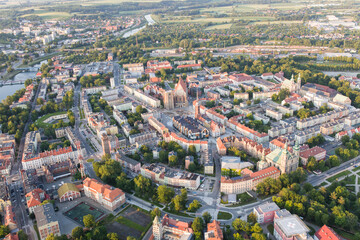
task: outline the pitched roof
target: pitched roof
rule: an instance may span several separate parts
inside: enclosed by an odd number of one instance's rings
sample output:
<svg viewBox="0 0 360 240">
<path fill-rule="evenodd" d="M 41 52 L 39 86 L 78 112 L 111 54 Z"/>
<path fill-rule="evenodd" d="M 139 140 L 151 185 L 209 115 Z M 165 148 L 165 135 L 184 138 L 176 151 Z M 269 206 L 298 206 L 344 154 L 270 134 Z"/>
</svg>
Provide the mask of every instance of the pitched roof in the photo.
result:
<svg viewBox="0 0 360 240">
<path fill-rule="evenodd" d="M 104 199 L 108 201 L 112 202 L 122 195 L 124 195 L 124 192 L 118 188 L 114 188 L 108 185 L 102 183 L 95 179 L 87 178 L 83 181 L 84 188 L 85 187 L 91 188 L 90 189 L 90 191 L 93 191 L 102 194 Z"/>
<path fill-rule="evenodd" d="M 65 194 L 70 191 L 79 192 L 80 192 L 78 188 L 74 184 L 70 183 L 67 183 L 63 184 L 58 190 L 59 199 L 60 198 Z"/>
<path fill-rule="evenodd" d="M 184 90 L 182 91 L 187 92 L 187 88 L 185 83 L 182 78 L 179 78 L 179 80 L 175 88 L 175 90 Z M 179 89 L 180 88 L 182 89 Z"/>
<path fill-rule="evenodd" d="M 342 238 L 331 228 L 326 225 L 323 225 L 315 234 L 315 236 L 320 240 L 341 240 Z"/>
</svg>

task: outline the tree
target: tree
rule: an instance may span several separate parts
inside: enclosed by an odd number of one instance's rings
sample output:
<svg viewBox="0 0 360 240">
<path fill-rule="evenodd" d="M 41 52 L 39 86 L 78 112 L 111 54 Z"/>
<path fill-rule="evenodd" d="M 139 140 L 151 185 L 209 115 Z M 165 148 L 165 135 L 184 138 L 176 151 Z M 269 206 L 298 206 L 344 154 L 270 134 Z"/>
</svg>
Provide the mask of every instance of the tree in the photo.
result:
<svg viewBox="0 0 360 240">
<path fill-rule="evenodd" d="M 340 165 L 340 161 L 336 155 L 331 155 L 329 158 L 329 160 L 331 167 L 335 167 Z"/>
<path fill-rule="evenodd" d="M 119 238 L 117 233 L 111 232 L 112 233 L 108 233 L 107 236 L 108 240 L 118 240 Z"/>
<path fill-rule="evenodd" d="M 196 147 L 194 145 L 190 145 L 188 149 L 188 154 L 195 157 L 197 156 L 196 151 Z"/>
<path fill-rule="evenodd" d="M 173 198 L 174 206 L 175 210 L 177 211 L 181 211 L 183 208 L 182 199 L 180 195 L 176 195 L 174 199 Z"/>
<path fill-rule="evenodd" d="M 136 240 L 136 238 L 132 236 L 129 236 L 128 235 L 127 240 Z"/>
<path fill-rule="evenodd" d="M 158 208 L 154 208 L 151 212 L 150 214 L 153 219 L 157 216 L 160 217 L 161 213 L 161 210 Z"/>
<path fill-rule="evenodd" d="M 255 214 L 252 212 L 247 216 L 247 221 L 250 223 L 255 224 L 257 222 L 257 218 Z"/>
<path fill-rule="evenodd" d="M 86 215 L 83 218 L 83 222 L 85 227 L 88 228 L 93 229 L 91 228 L 95 227 L 96 224 L 94 216 L 90 214 Z"/>
<path fill-rule="evenodd" d="M 175 193 L 173 189 L 164 185 L 160 185 L 157 190 L 158 197 L 158 201 L 165 204 L 168 204 L 171 200 L 174 197 Z"/>
<path fill-rule="evenodd" d="M 351 141 L 350 140 L 350 137 L 348 135 L 344 135 L 346 136 L 341 137 L 341 141 L 344 146 L 347 142 Z"/>
<path fill-rule="evenodd" d="M 79 239 L 82 235 L 83 237 L 84 231 L 83 233 L 83 228 L 78 226 L 73 229 L 71 234 L 74 239 Z"/>
<path fill-rule="evenodd" d="M 178 159 L 176 155 L 173 155 L 168 158 L 169 160 L 169 165 L 171 166 L 175 166 L 177 163 Z"/>
<path fill-rule="evenodd" d="M 202 218 L 198 217 L 196 217 L 193 222 L 191 226 L 194 232 L 194 233 L 198 233 L 196 234 L 195 235 L 197 239 L 201 239 L 201 235 L 203 230 L 204 223 Z"/>
<path fill-rule="evenodd" d="M 266 240 L 266 236 L 264 234 L 260 233 L 254 233 L 251 235 L 251 239 L 256 240 Z"/>
<path fill-rule="evenodd" d="M 262 233 L 263 230 L 262 229 L 259 223 L 255 223 L 252 227 L 251 230 L 252 232 L 257 233 Z"/>
<path fill-rule="evenodd" d="M 28 235 L 22 230 L 21 229 L 18 233 L 19 240 L 28 240 Z"/>
<path fill-rule="evenodd" d="M 192 212 L 196 212 L 201 206 L 200 202 L 198 200 L 194 199 L 192 203 L 191 202 L 188 208 L 188 211 Z"/>
<path fill-rule="evenodd" d="M 168 152 L 167 152 L 163 150 L 159 152 L 159 158 L 160 162 L 165 163 L 169 162 L 168 161 Z"/>
<path fill-rule="evenodd" d="M 211 222 L 212 217 L 209 212 L 204 212 L 202 216 L 205 223 L 206 224 Z"/>
<path fill-rule="evenodd" d="M 9 226 L 1 225 L 0 228 L 0 237 L 3 238 L 8 234 L 10 233 L 10 231 Z"/>
</svg>

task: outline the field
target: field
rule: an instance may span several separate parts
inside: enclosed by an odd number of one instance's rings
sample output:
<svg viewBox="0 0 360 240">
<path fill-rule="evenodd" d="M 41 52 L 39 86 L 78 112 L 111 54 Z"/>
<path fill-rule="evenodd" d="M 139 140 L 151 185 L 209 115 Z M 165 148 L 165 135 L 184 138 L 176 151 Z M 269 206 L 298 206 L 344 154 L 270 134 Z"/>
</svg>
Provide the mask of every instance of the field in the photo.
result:
<svg viewBox="0 0 360 240">
<path fill-rule="evenodd" d="M 132 207 L 128 207 L 126 210 L 121 213 L 119 217 L 116 218 L 116 220 L 106 225 L 106 229 L 110 232 L 114 232 L 118 234 L 119 239 L 126 239 L 128 236 L 132 236 L 138 239 L 146 232 L 152 221 L 150 216 L 146 213 Z"/>
<path fill-rule="evenodd" d="M 105 213 L 100 210 L 96 209 L 96 208 L 91 206 L 84 202 L 80 203 L 73 208 L 64 213 L 64 215 L 68 217 L 82 225 L 84 225 L 83 222 L 83 217 L 86 215 L 90 214 L 94 216 L 96 221 L 100 219 L 104 214 Z"/>
</svg>

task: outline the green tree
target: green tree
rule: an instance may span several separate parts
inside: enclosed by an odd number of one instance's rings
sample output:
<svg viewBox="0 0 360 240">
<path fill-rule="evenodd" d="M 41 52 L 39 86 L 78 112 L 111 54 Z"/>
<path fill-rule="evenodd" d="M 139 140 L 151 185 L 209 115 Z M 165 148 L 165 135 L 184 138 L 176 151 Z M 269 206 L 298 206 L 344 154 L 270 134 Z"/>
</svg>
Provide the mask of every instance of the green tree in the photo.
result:
<svg viewBox="0 0 360 240">
<path fill-rule="evenodd" d="M 22 230 L 21 229 L 18 233 L 19 240 L 28 240 L 28 235 Z"/>
<path fill-rule="evenodd" d="M 196 239 L 199 240 L 201 239 L 204 223 L 202 218 L 198 217 L 196 217 L 193 222 L 191 226 L 195 234 Z"/>
<path fill-rule="evenodd" d="M 209 212 L 207 212 L 207 211 L 203 213 L 202 217 L 205 223 L 206 224 L 211 222 L 212 217 Z"/>
<path fill-rule="evenodd" d="M 157 216 L 160 217 L 161 213 L 161 210 L 158 208 L 154 208 L 151 212 L 150 214 L 153 219 Z"/>
<path fill-rule="evenodd" d="M 247 217 L 247 222 L 254 224 L 258 221 L 257 220 L 256 213 L 255 215 L 252 211 Z"/>
<path fill-rule="evenodd" d="M 177 164 L 178 158 L 177 156 L 173 155 L 168 158 L 169 160 L 169 165 L 171 166 L 175 166 Z"/>
<path fill-rule="evenodd" d="M 79 227 L 76 227 L 73 229 L 71 234 L 74 239 L 78 239 L 82 236 L 83 236 L 84 233 L 83 228 L 78 226 Z"/>
<path fill-rule="evenodd" d="M 86 215 L 83 218 L 83 222 L 85 227 L 88 228 L 93 229 L 91 228 L 95 227 L 96 224 L 94 216 L 90 214 Z"/>
<path fill-rule="evenodd" d="M 107 239 L 110 240 L 118 240 L 119 238 L 117 233 L 112 232 L 107 234 Z"/>
<path fill-rule="evenodd" d="M 160 202 L 166 204 L 168 204 L 171 200 L 174 197 L 175 193 L 173 189 L 164 185 L 160 185 L 157 190 L 158 200 Z"/>
</svg>

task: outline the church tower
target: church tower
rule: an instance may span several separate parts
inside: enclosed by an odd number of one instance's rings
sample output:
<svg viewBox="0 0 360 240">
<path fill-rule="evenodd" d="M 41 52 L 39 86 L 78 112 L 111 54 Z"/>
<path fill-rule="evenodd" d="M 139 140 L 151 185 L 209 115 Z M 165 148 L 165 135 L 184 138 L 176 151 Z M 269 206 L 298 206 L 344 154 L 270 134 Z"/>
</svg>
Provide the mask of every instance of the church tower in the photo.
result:
<svg viewBox="0 0 360 240">
<path fill-rule="evenodd" d="M 153 232 L 154 240 L 161 240 L 163 236 L 163 232 L 162 225 L 158 217 L 159 216 L 156 216 L 153 221 Z"/>
<path fill-rule="evenodd" d="M 301 86 L 301 77 L 300 73 L 299 73 L 297 81 L 297 91 L 300 92 Z"/>
</svg>

